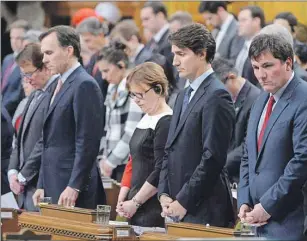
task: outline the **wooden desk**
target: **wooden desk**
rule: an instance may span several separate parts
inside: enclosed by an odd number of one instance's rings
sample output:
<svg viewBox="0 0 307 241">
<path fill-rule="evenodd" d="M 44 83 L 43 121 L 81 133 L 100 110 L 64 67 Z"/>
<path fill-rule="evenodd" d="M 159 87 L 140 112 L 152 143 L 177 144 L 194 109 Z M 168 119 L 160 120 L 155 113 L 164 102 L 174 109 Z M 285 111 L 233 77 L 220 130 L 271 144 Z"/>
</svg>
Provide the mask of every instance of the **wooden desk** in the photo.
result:
<svg viewBox="0 0 307 241">
<path fill-rule="evenodd" d="M 152 232 L 148 232 L 141 235 L 139 239 L 142 240 L 176 240 L 184 238 L 223 238 L 234 238 L 233 234 L 234 230 L 233 229 L 214 227 L 207 227 L 203 225 L 192 224 L 188 223 L 169 223 L 171 224 L 167 224 L 167 234 L 156 233 Z"/>
<path fill-rule="evenodd" d="M 109 205 L 111 206 L 111 210 L 110 219 L 115 221 L 117 213 L 116 212 L 116 208 L 118 197 L 120 190 L 120 184 L 115 181 L 115 180 L 108 178 L 103 177 L 103 184 L 106 195 L 106 199 L 107 205 Z"/>
<path fill-rule="evenodd" d="M 234 234 L 234 229 L 216 227 L 210 226 L 208 227 L 204 225 L 193 224 L 187 223 L 169 223 L 171 224 L 167 224 L 167 234 L 170 235 L 178 236 L 183 237 L 190 237 L 211 238 L 211 237 L 218 238 L 225 238 L 234 237 L 233 232 Z"/>
<path fill-rule="evenodd" d="M 25 228 L 35 232 L 37 234 L 52 234 L 52 240 L 117 240 L 135 240 L 135 236 L 130 225 L 103 225 L 94 223 L 90 220 L 95 220 L 94 216 L 97 213 L 92 210 L 77 208 L 74 209 L 61 207 L 56 205 L 43 205 L 41 208 L 42 216 L 40 213 L 24 212 L 19 216 L 18 222 L 21 228 Z"/>
<path fill-rule="evenodd" d="M 1 234 L 8 232 L 16 232 L 20 231 L 20 227 L 18 225 L 18 210 L 9 208 L 1 208 Z"/>
</svg>

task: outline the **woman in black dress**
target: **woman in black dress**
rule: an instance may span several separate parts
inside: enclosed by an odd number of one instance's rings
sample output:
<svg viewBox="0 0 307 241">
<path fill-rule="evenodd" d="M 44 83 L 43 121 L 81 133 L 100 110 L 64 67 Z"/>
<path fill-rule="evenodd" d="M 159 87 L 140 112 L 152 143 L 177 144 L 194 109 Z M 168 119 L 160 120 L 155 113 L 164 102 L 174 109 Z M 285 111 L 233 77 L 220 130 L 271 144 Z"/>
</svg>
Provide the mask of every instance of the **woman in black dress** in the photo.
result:
<svg viewBox="0 0 307 241">
<path fill-rule="evenodd" d="M 132 225 L 148 227 L 164 227 L 164 221 L 161 215 L 162 209 L 156 196 L 162 162 L 164 154 L 164 150 L 167 139 L 172 113 L 172 109 L 167 105 L 166 100 L 168 92 L 168 82 L 163 70 L 159 65 L 151 62 L 146 62 L 134 68 L 127 77 L 127 87 L 130 93 L 130 97 L 135 101 L 146 114 L 138 124 L 130 141 L 130 154 L 132 158 L 132 175 L 129 187 L 123 186 L 120 191 L 117 209 L 118 215 L 129 217 Z"/>
</svg>

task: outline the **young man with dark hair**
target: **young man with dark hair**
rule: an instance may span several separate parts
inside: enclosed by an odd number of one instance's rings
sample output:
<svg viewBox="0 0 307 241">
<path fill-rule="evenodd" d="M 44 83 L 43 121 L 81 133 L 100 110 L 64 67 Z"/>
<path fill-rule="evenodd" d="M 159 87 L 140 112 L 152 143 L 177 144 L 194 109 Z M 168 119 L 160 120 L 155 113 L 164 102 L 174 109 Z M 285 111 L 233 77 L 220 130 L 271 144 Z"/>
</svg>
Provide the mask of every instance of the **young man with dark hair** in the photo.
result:
<svg viewBox="0 0 307 241">
<path fill-rule="evenodd" d="M 57 75 L 53 76 L 43 64 L 43 55 L 40 48 L 40 44 L 30 43 L 17 55 L 16 62 L 21 70 L 21 74 L 25 81 L 28 81 L 36 90 L 31 94 L 23 112 L 22 118 L 14 148 L 11 156 L 8 170 L 8 176 L 11 190 L 16 194 L 19 207 L 29 211 L 36 211 L 38 210 L 33 203 L 32 197 L 36 189 L 41 159 L 32 159 L 32 156 L 40 153 L 35 153 L 34 147 L 37 141 L 41 138 L 42 128 L 44 120 L 44 113 L 49 104 L 47 96 L 55 89 Z"/>
<path fill-rule="evenodd" d="M 229 189 L 229 183 L 224 174 L 224 167 L 231 138 L 233 133 L 235 113 L 230 95 L 215 75 L 210 64 L 214 58 L 215 50 L 215 42 L 210 32 L 202 24 L 193 24 L 181 28 L 170 36 L 174 58 L 173 65 L 177 68 L 180 77 L 189 79 L 191 85 L 179 93 L 176 101 L 172 120 L 167 142 L 160 178 L 158 195 L 163 211 L 162 215 L 177 217 L 184 222 L 203 224 L 225 227 L 234 221 L 231 202 L 232 198 Z"/>
<path fill-rule="evenodd" d="M 52 197 L 52 203 L 67 206 L 74 206 L 86 208 L 95 209 L 97 204 L 101 204 L 105 200 L 99 200 L 99 197 L 105 198 L 99 194 L 103 191 L 96 161 L 98 153 L 100 140 L 102 136 L 102 93 L 97 83 L 83 68 L 78 61 L 80 54 L 80 40 L 78 35 L 73 28 L 66 26 L 55 26 L 40 36 L 41 46 L 41 50 L 43 54 L 43 63 L 52 74 L 60 74 L 55 91 L 49 97 L 49 107 L 46 114 L 43 129 L 43 137 L 40 141 L 38 147 L 42 152 L 40 157 L 42 164 L 40 170 L 37 190 L 33 196 L 34 203 L 37 204 L 40 197 L 48 196 Z"/>
<path fill-rule="evenodd" d="M 233 50 L 232 45 L 234 44 L 234 40 L 239 41 L 239 38 L 237 38 L 238 23 L 234 16 L 227 11 L 227 2 L 223 1 L 202 1 L 199 6 L 199 13 L 201 13 L 205 20 L 207 25 L 212 25 L 214 28 L 212 34 L 215 39 L 216 43 L 216 55 L 226 59 L 230 59 L 237 55 L 238 51 L 234 53 L 230 52 Z"/>
<path fill-rule="evenodd" d="M 249 50 L 249 54 L 255 74 L 261 86 L 264 90 L 255 103 L 251 111 L 248 125 L 243 157 L 241 161 L 240 178 L 238 192 L 238 208 L 241 221 L 258 226 L 256 231 L 257 236 L 271 239 L 288 240 L 300 240 L 303 230 L 304 221 L 302 188 L 307 180 L 307 140 L 306 136 L 307 130 L 307 84 L 293 72 L 293 50 L 291 45 L 285 38 L 276 35 L 260 34 L 253 39 Z"/>
<path fill-rule="evenodd" d="M 168 41 L 169 31 L 169 26 L 167 18 L 167 10 L 164 4 L 161 2 L 152 1 L 154 2 L 146 2 L 141 10 L 140 17 L 141 17 L 142 25 L 145 29 L 149 30 L 154 37 L 144 46 L 154 53 L 159 53 L 163 55 L 167 58 L 169 62 L 172 62 L 173 56 L 171 52 L 171 47 Z"/>
<path fill-rule="evenodd" d="M 233 53 L 238 52 L 235 56 L 235 66 L 238 71 L 239 75 L 249 80 L 253 84 L 257 86 L 259 85 L 254 73 L 251 63 L 250 59 L 248 57 L 248 50 L 251 43 L 253 39 L 260 31 L 264 27 L 265 23 L 264 12 L 260 7 L 256 6 L 247 6 L 242 8 L 238 16 L 239 27 L 238 32 L 239 36 L 245 40 L 242 42 L 236 40 L 233 46 L 234 50 L 232 51 Z"/>
<path fill-rule="evenodd" d="M 225 85 L 230 94 L 231 94 L 235 109 L 236 117 L 236 123 L 234 135 L 231 146 L 228 153 L 227 157 L 226 168 L 228 172 L 229 177 L 232 183 L 234 182 L 238 183 L 239 179 L 240 165 L 243 152 L 244 141 L 246 135 L 247 125 L 251 108 L 254 102 L 260 94 L 260 89 L 253 85 L 246 79 L 238 75 L 237 71 L 234 66 L 231 62 L 225 59 L 218 57 L 216 57 L 212 63 L 212 67 L 218 77 Z"/>
</svg>

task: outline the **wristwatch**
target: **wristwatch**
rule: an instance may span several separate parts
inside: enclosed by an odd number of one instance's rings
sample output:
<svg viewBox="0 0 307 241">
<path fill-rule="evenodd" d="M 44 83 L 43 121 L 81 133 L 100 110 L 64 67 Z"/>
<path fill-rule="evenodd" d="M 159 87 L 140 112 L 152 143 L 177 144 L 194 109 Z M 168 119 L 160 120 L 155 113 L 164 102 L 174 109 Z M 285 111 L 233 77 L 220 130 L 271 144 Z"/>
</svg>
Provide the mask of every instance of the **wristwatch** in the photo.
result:
<svg viewBox="0 0 307 241">
<path fill-rule="evenodd" d="M 138 209 L 142 204 L 135 199 L 137 198 L 132 198 L 132 200 L 135 204 L 137 208 Z"/>
</svg>

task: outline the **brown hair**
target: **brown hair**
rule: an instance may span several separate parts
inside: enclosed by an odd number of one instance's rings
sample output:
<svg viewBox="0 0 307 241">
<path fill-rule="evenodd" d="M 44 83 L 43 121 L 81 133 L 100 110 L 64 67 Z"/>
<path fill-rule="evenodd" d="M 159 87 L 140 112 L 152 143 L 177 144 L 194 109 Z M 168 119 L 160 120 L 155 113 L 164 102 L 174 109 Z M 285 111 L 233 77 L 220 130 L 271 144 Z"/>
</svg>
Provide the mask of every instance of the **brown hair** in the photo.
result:
<svg viewBox="0 0 307 241">
<path fill-rule="evenodd" d="M 41 49 L 40 44 L 34 43 L 29 43 L 29 44 L 25 46 L 23 50 L 16 56 L 16 62 L 19 66 L 24 64 L 26 62 L 30 62 L 32 63 L 34 67 L 41 69 L 42 69 L 43 65 L 43 54 L 41 51 Z"/>
<path fill-rule="evenodd" d="M 139 42 L 141 42 L 141 37 L 139 31 L 139 29 L 133 20 L 124 20 L 116 24 L 116 25 L 111 32 L 110 36 L 113 38 L 117 36 L 115 35 L 119 35 L 122 37 L 127 41 L 130 41 L 132 37 L 132 36 L 136 36 Z"/>
<path fill-rule="evenodd" d="M 168 95 L 168 81 L 164 72 L 163 68 L 159 65 L 155 63 L 151 62 L 146 62 L 139 65 L 132 69 L 132 70 L 127 77 L 126 87 L 130 90 L 130 87 L 131 83 L 139 84 L 143 83 L 153 88 L 156 93 L 161 95 L 162 96 L 167 97 Z"/>
</svg>

